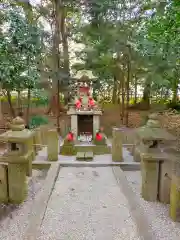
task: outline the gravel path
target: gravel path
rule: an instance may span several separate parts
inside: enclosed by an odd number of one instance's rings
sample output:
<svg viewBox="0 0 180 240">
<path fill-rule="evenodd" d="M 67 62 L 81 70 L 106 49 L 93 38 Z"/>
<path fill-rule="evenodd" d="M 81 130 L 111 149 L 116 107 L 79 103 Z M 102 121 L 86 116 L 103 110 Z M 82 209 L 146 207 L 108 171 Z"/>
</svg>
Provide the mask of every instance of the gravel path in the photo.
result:
<svg viewBox="0 0 180 240">
<path fill-rule="evenodd" d="M 10 205 L 12 204 L 6 205 L 0 204 L 0 240 L 23 240 L 23 236 L 28 225 L 29 221 L 29 214 L 30 216 L 32 210 L 35 197 L 41 188 L 44 182 L 44 180 L 46 176 L 46 171 L 41 171 L 33 170 L 33 175 L 28 184 L 29 188 L 28 197 L 24 203 L 20 205 Z"/>
<path fill-rule="evenodd" d="M 180 223 L 175 223 L 170 219 L 169 214 L 169 205 L 160 203 L 158 202 L 147 202 L 143 200 L 140 193 L 141 193 L 141 178 L 140 171 L 132 172 L 127 172 L 124 172 L 134 192 L 138 197 L 140 205 L 142 206 L 144 210 L 147 214 L 148 219 L 151 224 L 152 230 L 153 230 L 154 240 L 179 240 L 180 238 Z"/>
<path fill-rule="evenodd" d="M 66 168 L 61 168 L 54 190 L 50 199 L 41 229 L 39 233 L 38 240 L 45 240 L 49 239 L 56 240 L 119 240 L 136 240 L 140 239 L 137 234 L 136 226 L 131 217 L 128 207 L 127 201 L 116 182 L 111 168 L 79 168 L 70 167 Z"/>
</svg>

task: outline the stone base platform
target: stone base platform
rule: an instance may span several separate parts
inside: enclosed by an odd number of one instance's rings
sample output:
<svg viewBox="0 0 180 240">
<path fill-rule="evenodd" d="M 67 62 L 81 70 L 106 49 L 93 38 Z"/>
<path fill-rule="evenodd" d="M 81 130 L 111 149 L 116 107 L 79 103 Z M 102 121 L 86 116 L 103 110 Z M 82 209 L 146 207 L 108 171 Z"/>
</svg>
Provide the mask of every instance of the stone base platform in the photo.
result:
<svg viewBox="0 0 180 240">
<path fill-rule="evenodd" d="M 107 144 L 101 145 L 96 145 L 92 143 L 77 143 L 74 145 L 68 145 L 62 144 L 60 147 L 60 154 L 62 155 L 66 155 L 71 156 L 75 155 L 79 152 L 93 152 L 94 155 L 110 154 L 111 152 L 111 146 Z"/>
</svg>

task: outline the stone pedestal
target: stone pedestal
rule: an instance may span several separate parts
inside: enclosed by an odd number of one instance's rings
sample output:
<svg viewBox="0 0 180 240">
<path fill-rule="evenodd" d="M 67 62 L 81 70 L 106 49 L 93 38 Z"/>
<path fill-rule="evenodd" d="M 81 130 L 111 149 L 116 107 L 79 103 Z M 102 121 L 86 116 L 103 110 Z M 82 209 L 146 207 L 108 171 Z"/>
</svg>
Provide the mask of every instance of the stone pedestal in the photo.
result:
<svg viewBox="0 0 180 240">
<path fill-rule="evenodd" d="M 22 164 L 8 164 L 8 176 L 9 190 L 8 188 L 9 196 L 9 202 L 15 204 L 19 204 L 23 202 L 26 199 L 27 195 L 28 187 L 26 179 L 26 164 Z"/>
<path fill-rule="evenodd" d="M 57 131 L 54 129 L 55 130 L 50 130 L 48 131 L 47 142 L 47 148 L 48 160 L 51 161 L 56 161 L 58 160 L 58 156 L 59 140 Z"/>
<path fill-rule="evenodd" d="M 173 221 L 180 222 L 180 164 L 179 160 L 174 163 L 172 174 L 171 186 L 170 199 L 170 217 L 171 217 Z"/>
<path fill-rule="evenodd" d="M 160 161 L 159 164 L 159 190 L 158 197 L 160 202 L 168 204 L 170 203 L 170 190 L 171 186 L 172 168 L 172 162 L 168 160 L 164 160 L 166 161 Z"/>
<path fill-rule="evenodd" d="M 141 153 L 141 162 L 142 184 L 142 196 L 145 200 L 150 201 L 154 201 L 158 200 L 163 203 L 167 203 L 167 205 L 170 201 L 170 188 L 171 184 L 172 166 L 172 162 L 167 159 L 168 157 L 167 155 L 163 154 L 157 152 L 156 154 L 154 153 Z"/>
<path fill-rule="evenodd" d="M 155 201 L 157 200 L 158 192 L 158 182 L 159 166 L 158 162 L 154 161 L 149 157 L 147 155 L 147 157 L 142 154 L 141 155 L 141 168 L 142 180 L 142 184 L 141 193 L 144 200 L 149 201 Z"/>
<path fill-rule="evenodd" d="M 120 162 L 123 161 L 122 143 L 122 138 L 121 129 L 117 128 L 113 128 L 113 134 L 112 132 L 113 137 L 112 142 L 112 161 L 116 162 Z"/>
<path fill-rule="evenodd" d="M 0 203 L 8 203 L 8 181 L 7 183 L 8 178 L 7 174 L 8 174 L 7 168 L 7 164 L 0 164 Z"/>
</svg>

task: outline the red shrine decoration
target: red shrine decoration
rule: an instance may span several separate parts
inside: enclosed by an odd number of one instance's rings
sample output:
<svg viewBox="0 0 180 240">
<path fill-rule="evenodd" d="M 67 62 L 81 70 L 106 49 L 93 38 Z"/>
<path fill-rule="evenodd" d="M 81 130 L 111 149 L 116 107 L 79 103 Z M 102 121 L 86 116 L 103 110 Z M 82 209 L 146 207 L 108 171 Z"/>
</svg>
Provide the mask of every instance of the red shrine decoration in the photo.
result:
<svg viewBox="0 0 180 240">
<path fill-rule="evenodd" d="M 101 133 L 99 132 L 97 132 L 96 135 L 96 139 L 97 141 L 101 141 L 103 138 Z"/>
<path fill-rule="evenodd" d="M 89 92 L 89 87 L 87 86 L 82 86 L 80 87 L 79 88 L 79 92 L 88 94 Z"/>
<path fill-rule="evenodd" d="M 94 99 L 91 97 L 89 97 L 89 105 L 92 107 L 96 106 L 95 105 Z"/>
<path fill-rule="evenodd" d="M 76 104 L 76 108 L 80 109 L 82 105 L 81 98 L 80 98 L 76 101 L 75 106 Z"/>
<path fill-rule="evenodd" d="M 74 136 L 72 132 L 69 132 L 67 136 L 67 140 L 69 141 L 73 141 L 74 140 Z"/>
</svg>

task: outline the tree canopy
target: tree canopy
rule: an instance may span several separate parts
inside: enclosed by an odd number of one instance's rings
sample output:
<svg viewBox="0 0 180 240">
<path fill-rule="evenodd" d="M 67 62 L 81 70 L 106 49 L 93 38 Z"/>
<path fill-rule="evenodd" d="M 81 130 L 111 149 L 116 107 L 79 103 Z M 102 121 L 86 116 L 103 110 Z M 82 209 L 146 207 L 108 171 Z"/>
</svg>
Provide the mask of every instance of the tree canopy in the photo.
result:
<svg viewBox="0 0 180 240">
<path fill-rule="evenodd" d="M 43 0 L 38 4 L 31 4 L 31 1 L 27 1 L 19 0 L 15 2 L 10 0 L 3 0 L 1 6 L 0 57 L 1 55 L 0 68 L 0 78 L 3 89 L 13 90 L 37 87 L 36 86 L 37 81 L 43 81 L 52 82 L 53 89 L 57 90 L 57 81 L 59 81 L 59 90 L 66 95 L 71 91 L 71 77 L 74 72 L 84 69 L 91 70 L 98 79 L 94 84 L 95 96 L 106 96 L 114 102 L 118 101 L 122 102 L 122 98 L 129 102 L 128 95 L 128 91 L 136 95 L 138 86 L 143 89 L 143 96 L 142 100 L 149 103 L 150 97 L 159 95 L 169 99 L 172 92 L 172 101 L 177 103 L 177 96 L 180 77 L 180 4 L 179 0 L 168 0 L 164 1 L 152 0 L 143 1 L 139 0 L 132 1 L 116 0 L 87 1 L 83 0 L 79 1 L 65 0 Z M 83 47 L 74 49 L 80 43 Z"/>
</svg>

